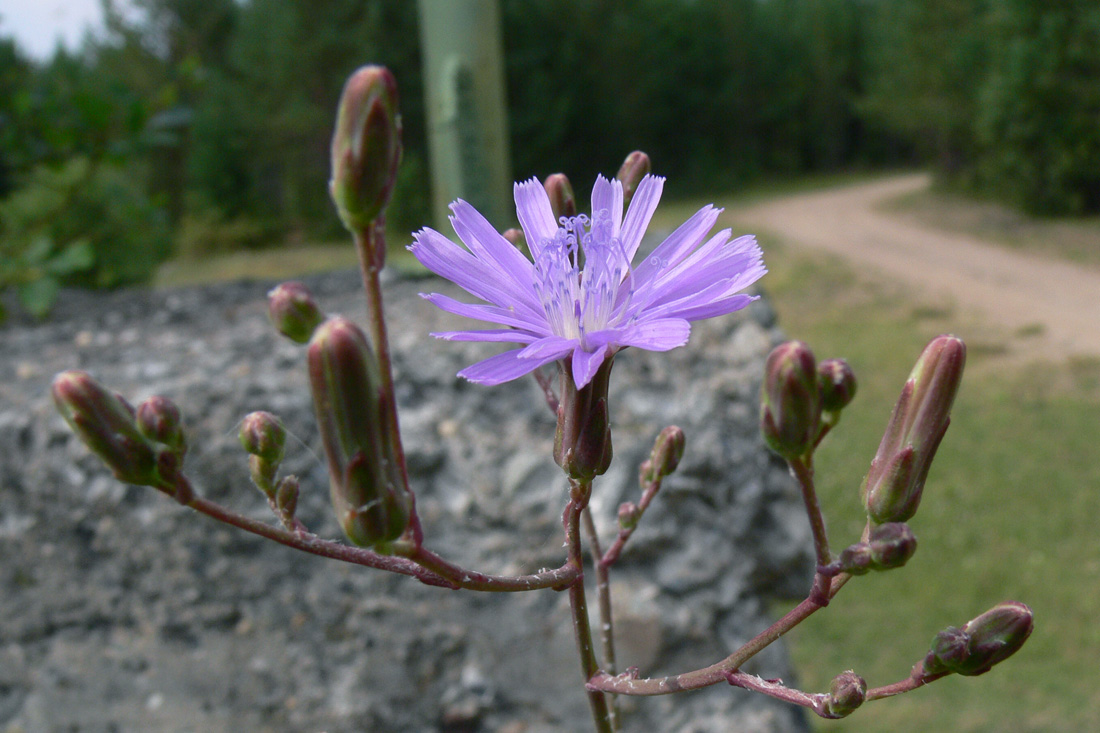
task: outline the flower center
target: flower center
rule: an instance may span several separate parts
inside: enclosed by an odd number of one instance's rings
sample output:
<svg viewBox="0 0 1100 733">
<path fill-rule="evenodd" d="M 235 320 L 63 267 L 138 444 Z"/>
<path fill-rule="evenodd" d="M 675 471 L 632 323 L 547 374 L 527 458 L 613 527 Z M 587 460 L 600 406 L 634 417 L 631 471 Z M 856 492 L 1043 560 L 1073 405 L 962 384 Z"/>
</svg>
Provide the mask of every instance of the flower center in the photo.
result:
<svg viewBox="0 0 1100 733">
<path fill-rule="evenodd" d="M 562 217 L 554 238 L 544 243 L 535 265 L 537 276 L 535 286 L 553 333 L 559 337 L 578 340 L 582 349 L 590 350 L 586 335 L 617 325 L 617 319 L 629 302 L 629 294 L 616 304 L 621 285 L 632 277 L 632 269 L 620 239 L 614 236 L 610 213 L 604 209 L 594 212 L 591 220 L 583 214 L 575 217 Z"/>
</svg>

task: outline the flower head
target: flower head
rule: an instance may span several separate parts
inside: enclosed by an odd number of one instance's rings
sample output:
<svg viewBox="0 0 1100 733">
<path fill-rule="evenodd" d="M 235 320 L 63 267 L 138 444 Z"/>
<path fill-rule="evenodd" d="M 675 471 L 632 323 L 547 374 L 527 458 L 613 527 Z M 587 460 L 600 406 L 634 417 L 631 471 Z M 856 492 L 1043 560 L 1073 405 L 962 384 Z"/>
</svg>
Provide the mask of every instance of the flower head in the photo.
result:
<svg viewBox="0 0 1100 733">
<path fill-rule="evenodd" d="M 422 296 L 446 312 L 499 325 L 503 328 L 433 333 L 446 340 L 519 343 L 520 347 L 475 363 L 458 375 L 481 384 L 499 384 L 523 376 L 552 361 L 570 359 L 570 370 L 578 390 L 590 382 L 602 363 L 620 349 L 630 346 L 663 352 L 687 344 L 691 322 L 737 311 L 756 298 L 741 292 L 765 273 L 760 249 L 751 235 L 732 239 L 728 228 L 708 238 L 721 210 L 708 205 L 687 220 L 636 266 L 632 263 L 661 195 L 664 178 L 644 176 L 624 216 L 622 183 L 599 176 L 591 193 L 591 214 L 555 219 L 548 194 L 536 178 L 515 185 L 515 201 L 531 259 L 512 246 L 479 212 L 461 199 L 452 204 L 451 222 L 464 248 L 430 228 L 417 232 L 410 250 L 427 269 L 459 285 L 483 303 L 467 304 L 437 293 Z"/>
</svg>

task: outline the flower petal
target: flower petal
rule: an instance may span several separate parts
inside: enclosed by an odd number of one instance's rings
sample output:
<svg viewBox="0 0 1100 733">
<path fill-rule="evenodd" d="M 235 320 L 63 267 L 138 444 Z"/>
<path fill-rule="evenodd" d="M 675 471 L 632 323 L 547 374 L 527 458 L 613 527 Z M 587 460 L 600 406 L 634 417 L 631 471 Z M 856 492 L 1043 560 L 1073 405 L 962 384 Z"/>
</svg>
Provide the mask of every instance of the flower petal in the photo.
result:
<svg viewBox="0 0 1100 733">
<path fill-rule="evenodd" d="M 638 186 L 627 211 L 620 235 L 624 247 L 627 260 L 632 261 L 644 236 L 661 196 L 665 179 L 657 176 L 646 175 Z"/>
<path fill-rule="evenodd" d="M 429 335 L 439 339 L 451 341 L 480 342 L 495 342 L 528 344 L 539 339 L 536 335 L 514 329 L 505 329 L 501 330 L 478 330 L 433 332 Z"/>
<path fill-rule="evenodd" d="M 535 278 L 532 262 L 498 232 L 484 216 L 465 201 L 457 200 L 451 207 L 454 215 L 451 219 L 453 227 L 461 240 L 479 260 L 495 265 L 512 283 L 518 297 L 528 300 L 533 306 L 537 307 L 537 301 L 533 296 L 531 286 Z"/>
<path fill-rule="evenodd" d="M 527 244 L 534 260 L 538 261 L 544 243 L 555 238 L 559 227 L 552 210 L 548 194 L 536 177 L 514 185 L 514 198 L 516 205 L 518 218 L 525 235 Z"/>
<path fill-rule="evenodd" d="M 680 318 L 660 318 L 638 322 L 621 330 L 617 335 L 614 342 L 622 346 L 632 346 L 651 351 L 666 351 L 683 346 L 688 342 L 691 332 L 691 327 L 687 320 Z"/>
<path fill-rule="evenodd" d="M 550 331 L 545 319 L 540 320 L 524 317 L 510 310 L 487 304 L 471 304 L 463 303 L 447 296 L 436 293 L 426 294 L 421 292 L 420 296 L 442 310 L 464 317 L 517 328 L 541 336 L 549 335 Z"/>
<path fill-rule="evenodd" d="M 716 222 L 721 210 L 709 205 L 701 209 L 671 234 L 642 262 L 634 270 L 634 280 L 640 284 L 656 276 L 662 270 L 676 265 L 700 244 Z"/>
<path fill-rule="evenodd" d="M 610 181 L 600 174 L 593 187 L 591 196 L 592 216 L 594 220 L 599 211 L 608 211 L 612 227 L 611 234 L 612 238 L 619 238 L 623 211 L 623 202 L 622 183 L 617 180 Z"/>
<path fill-rule="evenodd" d="M 609 353 L 611 347 L 605 344 L 592 352 L 587 352 L 580 348 L 573 350 L 572 367 L 573 378 L 577 388 L 581 389 L 590 382 Z"/>
<path fill-rule="evenodd" d="M 515 349 L 494 356 L 476 363 L 458 372 L 458 376 L 462 377 L 472 382 L 492 386 L 519 378 L 533 371 L 553 359 L 542 361 L 535 359 L 521 359 L 517 357 L 521 349 Z"/>
<path fill-rule="evenodd" d="M 521 359 L 540 359 L 545 363 L 549 360 L 556 360 L 564 357 L 577 348 L 579 342 L 575 339 L 568 339 L 556 336 L 549 336 L 537 340 L 521 350 L 517 357 Z"/>
<path fill-rule="evenodd" d="M 498 268 L 482 261 L 438 232 L 426 228 L 414 234 L 414 244 L 408 249 L 426 268 L 458 285 L 476 297 L 503 307 L 518 305 L 533 313 L 538 312 L 530 295 L 522 294 L 519 288 L 513 281 L 501 279 Z"/>
</svg>

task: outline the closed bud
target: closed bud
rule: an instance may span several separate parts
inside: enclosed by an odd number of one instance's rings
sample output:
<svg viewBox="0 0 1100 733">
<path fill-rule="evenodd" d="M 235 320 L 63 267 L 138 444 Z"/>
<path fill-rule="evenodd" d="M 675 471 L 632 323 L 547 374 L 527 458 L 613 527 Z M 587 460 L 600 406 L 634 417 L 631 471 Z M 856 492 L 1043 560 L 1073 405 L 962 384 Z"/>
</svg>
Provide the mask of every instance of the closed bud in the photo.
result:
<svg viewBox="0 0 1100 733">
<path fill-rule="evenodd" d="M 905 523 L 888 523 L 878 525 L 871 530 L 867 544 L 875 570 L 884 570 L 896 568 L 905 565 L 915 552 L 917 545 L 916 539 L 910 528 Z"/>
<path fill-rule="evenodd" d="M 268 311 L 271 322 L 280 333 L 296 343 L 306 344 L 317 327 L 323 321 L 324 316 L 309 292 L 301 282 L 287 282 L 279 285 L 268 293 Z"/>
<path fill-rule="evenodd" d="M 239 432 L 239 440 L 244 450 L 251 455 L 257 456 L 269 463 L 278 464 L 283 458 L 287 431 L 277 416 L 265 411 L 258 411 L 249 414 L 242 420 Z"/>
<path fill-rule="evenodd" d="M 856 543 L 846 548 L 841 552 L 838 562 L 840 571 L 858 576 L 866 574 L 874 567 L 874 563 L 870 547 L 867 543 Z"/>
<path fill-rule="evenodd" d="M 573 218 L 577 215 L 576 201 L 573 189 L 567 177 L 561 173 L 556 173 L 548 177 L 544 183 L 544 187 L 549 197 L 553 213 L 556 219 L 563 217 Z"/>
<path fill-rule="evenodd" d="M 385 552 L 389 544 L 400 537 L 409 525 L 413 515 L 413 497 L 407 486 L 399 437 L 386 429 L 385 398 L 380 387 L 376 358 L 363 332 L 354 323 L 342 318 L 331 318 L 318 328 L 310 343 L 308 357 L 312 397 L 329 468 L 331 496 L 337 518 L 348 538 L 356 544 Z"/>
<path fill-rule="evenodd" d="M 392 73 L 383 66 L 364 66 L 352 74 L 345 86 L 340 100 L 336 126 L 331 146 L 332 162 L 331 194 L 343 224 L 352 232 L 362 231 L 380 216 L 391 198 L 402 151 L 402 126 L 398 108 L 397 85 Z"/>
<path fill-rule="evenodd" d="M 554 448 L 555 461 L 572 480 L 587 481 L 607 471 L 612 458 L 612 445 L 607 397 L 609 378 L 613 360 L 608 358 L 602 364 L 591 381 L 582 388 L 577 389 L 567 361 L 562 373 L 562 392 L 557 413 L 558 420 Z"/>
<path fill-rule="evenodd" d="M 509 228 L 502 233 L 502 236 L 513 245 L 517 247 L 521 247 L 525 245 L 526 241 L 524 233 L 520 228 Z"/>
<path fill-rule="evenodd" d="M 57 375 L 52 384 L 51 393 L 57 408 L 68 424 L 89 449 L 105 463 L 119 480 L 132 484 L 165 487 L 158 474 L 158 450 L 156 444 L 137 428 L 135 411 L 124 399 L 101 386 L 84 371 L 70 370 Z"/>
<path fill-rule="evenodd" d="M 670 475 L 676 470 L 682 458 L 685 448 L 685 437 L 682 429 L 676 426 L 668 426 L 660 433 L 655 442 L 650 458 L 652 469 L 656 476 L 663 477 Z"/>
<path fill-rule="evenodd" d="M 634 194 L 643 178 L 651 172 L 651 162 L 648 155 L 640 151 L 634 151 L 628 155 L 615 177 L 622 183 L 624 206 L 628 206 Z"/>
<path fill-rule="evenodd" d="M 640 517 L 639 507 L 632 502 L 625 502 L 619 505 L 618 514 L 618 523 L 621 529 L 630 530 L 636 527 Z"/>
<path fill-rule="evenodd" d="M 967 676 L 975 676 L 986 673 L 995 665 L 1009 657 L 1021 648 L 1033 630 L 1033 613 L 1026 604 L 1012 601 L 1002 603 L 968 622 L 961 630 L 951 627 L 938 634 L 924 664 L 926 674 L 935 674 L 945 671 Z"/>
<path fill-rule="evenodd" d="M 180 456 L 186 452 L 186 439 L 183 430 L 180 410 L 172 400 L 161 396 L 153 396 L 141 403 L 135 413 L 135 422 L 140 432 L 148 438 L 164 445 Z"/>
<path fill-rule="evenodd" d="M 289 519 L 294 517 L 296 511 L 299 495 L 299 482 L 296 476 L 287 476 L 280 480 L 275 491 L 275 501 L 276 507 L 282 514 L 285 518 Z"/>
<path fill-rule="evenodd" d="M 834 719 L 846 717 L 860 707 L 865 699 L 867 687 L 865 680 L 853 671 L 848 670 L 835 677 L 830 684 L 830 690 L 825 703 L 825 717 Z"/>
<path fill-rule="evenodd" d="M 932 340 L 924 349 L 904 387 L 862 487 L 863 502 L 870 516 L 877 523 L 908 521 L 917 511 L 931 463 L 950 422 L 950 411 L 960 384 L 965 363 L 965 344 L 955 336 L 941 336 Z"/>
<path fill-rule="evenodd" d="M 772 450 L 787 459 L 799 458 L 812 450 L 819 432 L 821 411 L 814 355 L 807 345 L 798 341 L 790 341 L 776 347 L 767 358 L 762 396 L 761 429 L 764 440 Z"/>
<path fill-rule="evenodd" d="M 821 362 L 818 366 L 818 376 L 822 411 L 837 413 L 852 402 L 856 392 L 856 381 L 854 373 L 849 364 L 844 359 L 832 359 Z"/>
</svg>

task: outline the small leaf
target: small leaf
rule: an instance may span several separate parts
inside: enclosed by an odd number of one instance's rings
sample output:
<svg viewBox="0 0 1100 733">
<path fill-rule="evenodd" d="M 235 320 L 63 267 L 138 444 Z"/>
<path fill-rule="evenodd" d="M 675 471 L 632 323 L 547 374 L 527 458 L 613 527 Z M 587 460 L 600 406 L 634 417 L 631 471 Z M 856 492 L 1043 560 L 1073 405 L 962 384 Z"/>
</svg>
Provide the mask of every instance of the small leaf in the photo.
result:
<svg viewBox="0 0 1100 733">
<path fill-rule="evenodd" d="M 53 275 L 61 276 L 88 269 L 94 265 L 95 259 L 94 249 L 87 240 L 81 239 L 69 244 L 60 252 L 45 263 L 45 270 Z"/>
<path fill-rule="evenodd" d="M 30 245 L 25 251 L 23 255 L 23 260 L 29 265 L 40 265 L 48 259 L 54 248 L 54 243 L 51 237 L 46 234 L 40 234 L 33 238 Z"/>
<path fill-rule="evenodd" d="M 26 310 L 38 319 L 46 316 L 56 299 L 59 289 L 59 283 L 55 278 L 46 276 L 20 286 L 18 290 L 19 298 Z"/>
</svg>

